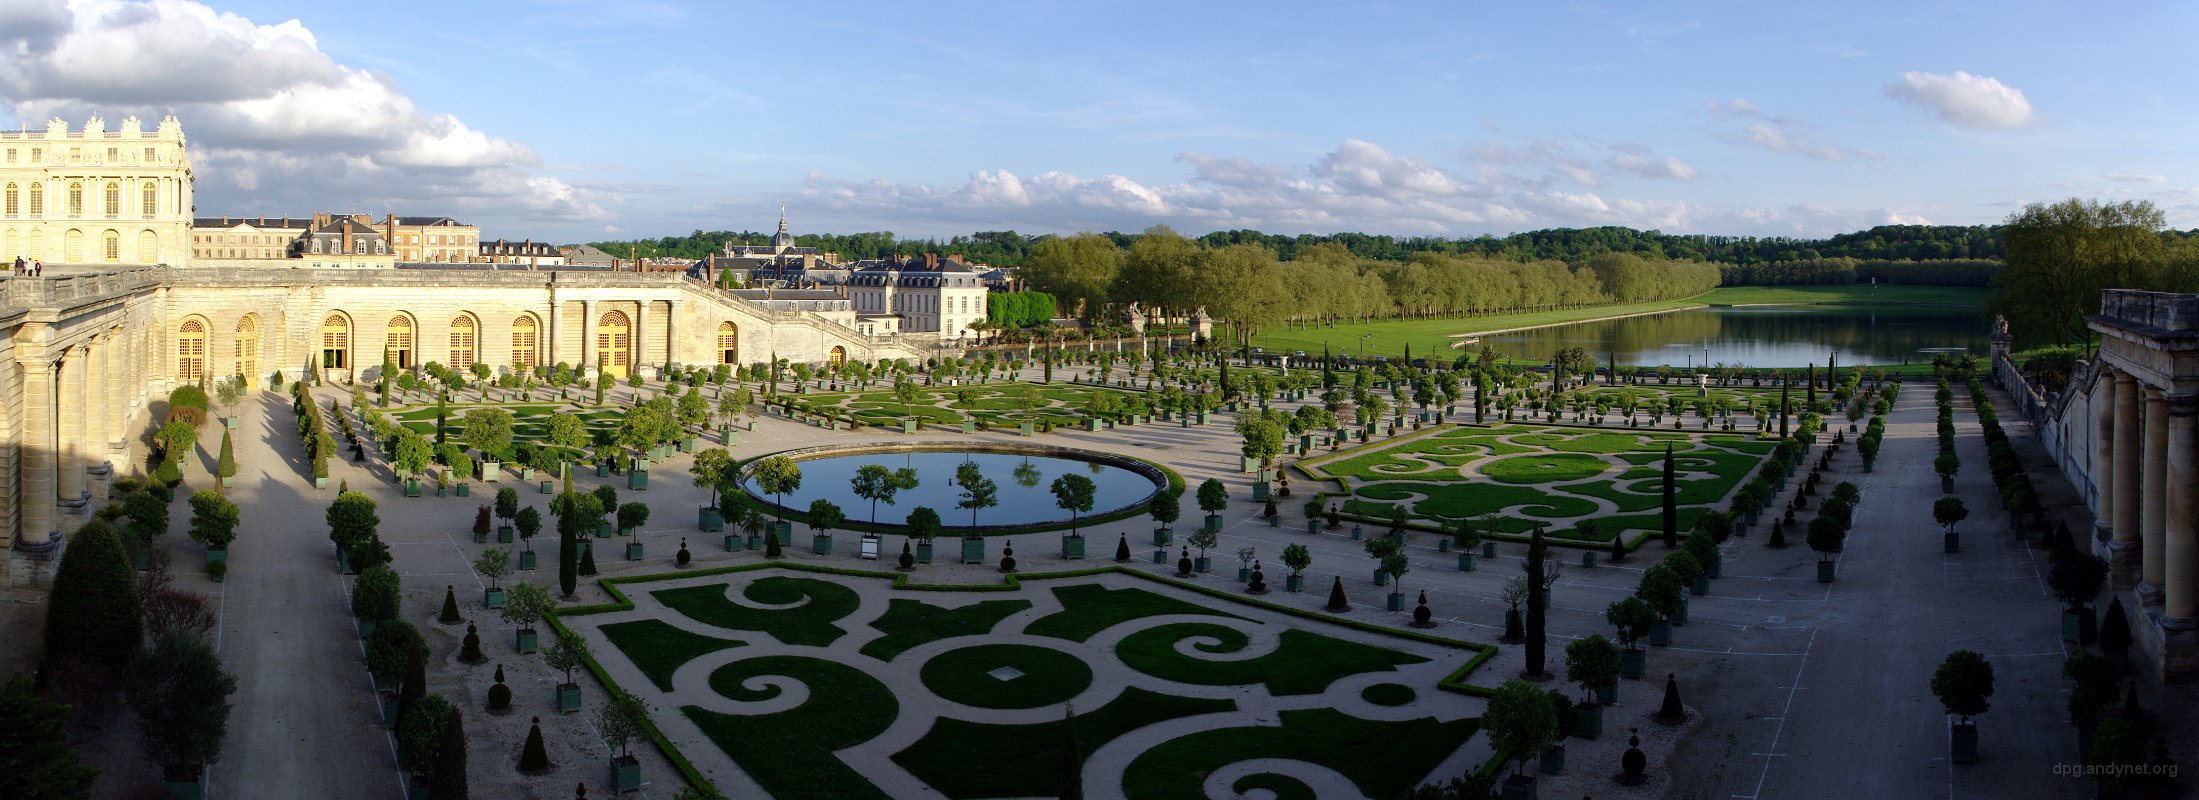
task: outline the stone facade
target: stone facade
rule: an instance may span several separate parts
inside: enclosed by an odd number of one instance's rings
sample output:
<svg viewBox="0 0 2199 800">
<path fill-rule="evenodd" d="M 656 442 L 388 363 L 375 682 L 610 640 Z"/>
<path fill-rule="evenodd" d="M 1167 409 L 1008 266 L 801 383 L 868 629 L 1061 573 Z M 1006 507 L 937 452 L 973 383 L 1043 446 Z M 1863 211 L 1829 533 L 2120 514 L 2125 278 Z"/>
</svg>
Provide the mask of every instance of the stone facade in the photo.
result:
<svg viewBox="0 0 2199 800">
<path fill-rule="evenodd" d="M 180 124 L 170 116 L 153 131 L 145 131 L 136 116 L 124 119 L 118 131 L 108 131 L 103 120 L 94 116 L 80 131 L 71 131 L 67 122 L 53 118 L 44 131 L 0 131 L 0 260 L 28 257 L 50 264 L 95 264 L 184 263 L 191 253 L 192 170 Z"/>
<path fill-rule="evenodd" d="M 956 258 L 927 255 L 920 260 L 890 260 L 857 262 L 848 286 L 848 297 L 859 317 L 899 316 L 898 329 L 902 334 L 923 334 L 940 342 L 950 342 L 973 336 L 972 324 L 986 320 L 988 290 L 979 273 Z"/>
</svg>

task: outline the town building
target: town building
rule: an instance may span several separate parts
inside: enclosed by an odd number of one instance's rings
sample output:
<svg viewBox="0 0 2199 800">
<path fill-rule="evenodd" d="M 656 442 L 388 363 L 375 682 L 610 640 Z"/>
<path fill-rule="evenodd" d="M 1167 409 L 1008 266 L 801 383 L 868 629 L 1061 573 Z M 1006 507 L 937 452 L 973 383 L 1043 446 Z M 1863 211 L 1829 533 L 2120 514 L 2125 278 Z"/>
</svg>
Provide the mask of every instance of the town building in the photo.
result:
<svg viewBox="0 0 2199 800">
<path fill-rule="evenodd" d="M 986 299 L 988 291 L 980 273 L 956 257 L 928 254 L 916 259 L 887 259 L 860 261 L 850 265 L 853 273 L 848 282 L 848 296 L 858 317 L 898 315 L 897 330 L 903 334 L 923 334 L 945 343 L 973 337 L 976 331 L 970 327 L 987 317 Z"/>
<path fill-rule="evenodd" d="M 555 246 L 548 243 L 529 240 L 515 242 L 500 239 L 479 244 L 479 258 L 487 263 L 524 265 L 528 269 L 559 266 L 565 264 L 565 255 Z"/>
<path fill-rule="evenodd" d="M 191 230 L 192 262 L 201 265 L 217 262 L 245 262 L 238 265 L 255 265 L 248 262 L 283 262 L 292 258 L 293 245 L 313 224 L 312 219 L 284 217 L 238 218 L 199 218 L 194 220 Z"/>
<path fill-rule="evenodd" d="M 461 223 L 449 217 L 414 216 L 400 217 L 390 213 L 382 223 L 384 234 L 393 249 L 397 261 L 403 263 L 464 263 L 480 260 L 481 233 L 478 226 Z"/>
</svg>

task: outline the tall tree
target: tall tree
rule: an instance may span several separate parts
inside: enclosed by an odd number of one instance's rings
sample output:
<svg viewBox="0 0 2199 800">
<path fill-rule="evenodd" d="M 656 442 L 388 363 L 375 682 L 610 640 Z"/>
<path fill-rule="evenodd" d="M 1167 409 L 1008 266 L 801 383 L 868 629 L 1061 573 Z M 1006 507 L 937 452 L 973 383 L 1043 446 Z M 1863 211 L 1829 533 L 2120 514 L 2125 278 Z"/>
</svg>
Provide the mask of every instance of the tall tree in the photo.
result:
<svg viewBox="0 0 2199 800">
<path fill-rule="evenodd" d="M 2101 290 L 2109 288 L 2155 288 L 2167 251 L 2159 232 L 2166 226 L 2163 213 L 2148 201 L 2101 202 L 2074 198 L 2049 204 L 2031 203 L 2009 216 L 2001 233 L 2006 248 L 2005 267 L 1994 281 L 1990 310 L 2008 318 L 2016 332 L 2027 339 L 2064 345 L 2084 340 L 2088 334 L 2082 315 L 2098 312 Z"/>
<path fill-rule="evenodd" d="M 137 652 L 142 634 L 141 612 L 135 572 L 117 534 L 105 522 L 93 520 L 72 533 L 54 575 L 44 634 L 46 660 L 54 664 L 76 664 L 121 670 Z"/>
<path fill-rule="evenodd" d="M 0 796 L 25 800 L 86 800 L 98 770 L 81 762 L 67 744 L 70 706 L 46 703 L 36 695 L 30 677 L 17 672 L 0 689 Z"/>
<path fill-rule="evenodd" d="M 1668 444 L 1663 463 L 1662 480 L 1661 513 L 1662 531 L 1664 544 L 1669 548 L 1678 546 L 1676 488 L 1676 473 L 1672 445 Z"/>
<path fill-rule="evenodd" d="M 1086 319 L 1095 319 L 1105 306 L 1111 288 L 1123 266 L 1124 254 L 1113 241 L 1104 236 L 1087 232 L 1068 237 L 1044 237 L 1033 243 L 1029 255 L 1020 270 L 1031 289 L 1053 295 L 1059 310 Z"/>
</svg>

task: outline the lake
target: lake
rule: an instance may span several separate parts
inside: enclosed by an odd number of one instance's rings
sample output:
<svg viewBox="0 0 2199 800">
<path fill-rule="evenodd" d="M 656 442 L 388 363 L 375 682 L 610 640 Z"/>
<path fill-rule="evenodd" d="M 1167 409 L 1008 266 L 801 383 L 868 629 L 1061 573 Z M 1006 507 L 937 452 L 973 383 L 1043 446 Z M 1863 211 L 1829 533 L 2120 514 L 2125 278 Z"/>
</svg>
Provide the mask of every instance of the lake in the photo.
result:
<svg viewBox="0 0 2199 800">
<path fill-rule="evenodd" d="M 1988 328 L 1975 307 L 1799 305 L 1717 307 L 1487 335 L 1481 338 L 1501 355 L 1525 362 L 1547 361 L 1562 347 L 1582 347 L 1601 364 L 1615 355 L 1619 363 L 1643 366 L 1733 363 L 1751 367 L 1800 367 L 1812 362 L 1822 365 L 1832 353 L 1843 367 L 1859 364 L 1887 365 L 1928 362 L 1935 352 L 1969 352 L 1984 356 L 1989 352 Z"/>
</svg>

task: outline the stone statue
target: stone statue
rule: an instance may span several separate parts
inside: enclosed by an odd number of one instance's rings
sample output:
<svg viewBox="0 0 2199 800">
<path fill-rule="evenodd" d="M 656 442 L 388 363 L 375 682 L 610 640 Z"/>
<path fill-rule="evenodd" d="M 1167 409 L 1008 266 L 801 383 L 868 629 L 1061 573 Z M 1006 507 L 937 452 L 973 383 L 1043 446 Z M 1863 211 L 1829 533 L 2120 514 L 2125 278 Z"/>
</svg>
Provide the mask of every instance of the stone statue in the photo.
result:
<svg viewBox="0 0 2199 800">
<path fill-rule="evenodd" d="M 1123 311 L 1125 324 L 1135 333 L 1142 336 L 1146 326 L 1146 312 L 1139 303 L 1133 301 Z"/>
</svg>

